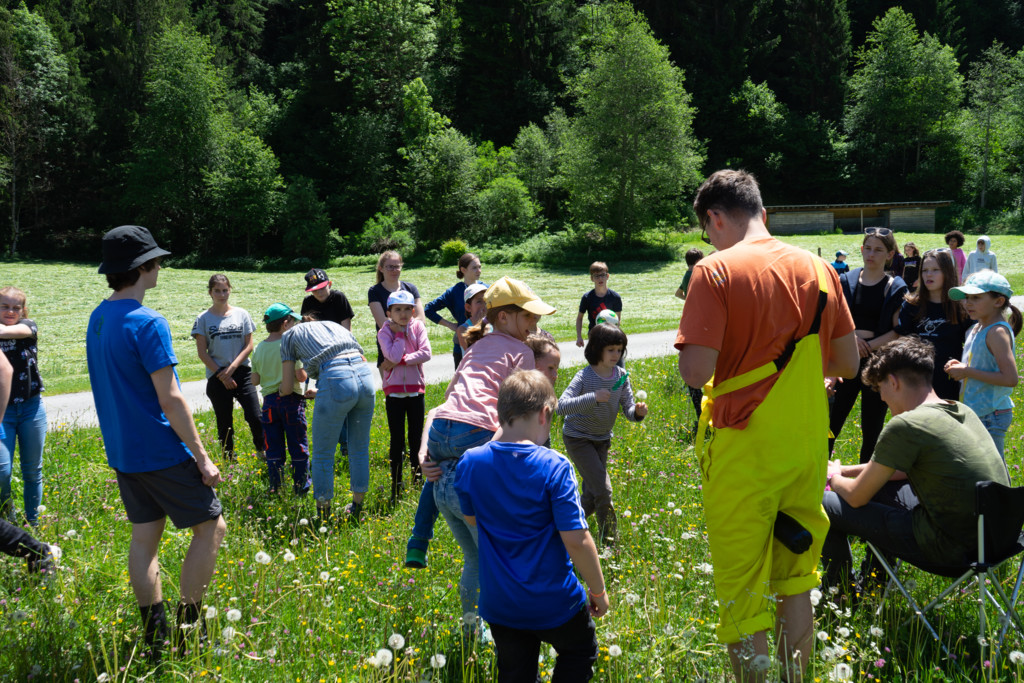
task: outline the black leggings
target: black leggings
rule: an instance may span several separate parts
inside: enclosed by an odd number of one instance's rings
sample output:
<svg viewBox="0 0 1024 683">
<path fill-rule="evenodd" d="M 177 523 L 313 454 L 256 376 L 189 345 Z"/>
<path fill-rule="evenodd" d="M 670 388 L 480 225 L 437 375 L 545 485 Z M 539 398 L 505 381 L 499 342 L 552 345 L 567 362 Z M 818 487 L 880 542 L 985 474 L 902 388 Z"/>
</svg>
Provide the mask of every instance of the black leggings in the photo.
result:
<svg viewBox="0 0 1024 683">
<path fill-rule="evenodd" d="M 862 359 L 856 378 L 846 379 L 838 385 L 830 410 L 830 431 L 834 436 L 829 439 L 829 453 L 832 453 L 835 441 L 841 432 L 845 422 L 859 395 L 861 399 L 861 420 L 862 442 L 860 453 L 860 463 L 865 463 L 870 460 L 883 427 L 888 406 L 882 400 L 878 392 L 862 383 L 860 374 L 866 359 Z"/>
<path fill-rule="evenodd" d="M 251 369 L 247 366 L 239 366 L 231 377 L 236 383 L 235 389 L 228 390 L 221 381 L 215 377 L 208 378 L 206 394 L 210 400 L 216 417 L 218 438 L 226 454 L 234 454 L 233 416 L 233 401 L 237 400 L 243 409 L 244 417 L 250 428 L 256 451 L 263 451 L 265 447 L 261 419 L 261 409 L 258 393 L 251 381 Z"/>
<path fill-rule="evenodd" d="M 392 481 L 392 493 L 396 494 L 402 481 L 402 461 L 406 443 L 405 428 L 408 421 L 408 449 L 410 465 L 414 474 L 419 472 L 419 464 L 418 455 L 422 440 L 425 411 L 425 398 L 423 393 L 415 396 L 403 397 L 386 396 L 385 403 L 390 439 L 389 455 Z"/>
</svg>

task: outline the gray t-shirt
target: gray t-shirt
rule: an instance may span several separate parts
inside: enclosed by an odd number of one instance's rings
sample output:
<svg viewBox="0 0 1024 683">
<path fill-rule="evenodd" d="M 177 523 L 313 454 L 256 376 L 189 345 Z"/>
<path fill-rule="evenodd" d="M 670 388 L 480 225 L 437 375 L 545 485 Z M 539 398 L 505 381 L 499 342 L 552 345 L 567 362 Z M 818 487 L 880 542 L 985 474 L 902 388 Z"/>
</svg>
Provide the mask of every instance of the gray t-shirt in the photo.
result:
<svg viewBox="0 0 1024 683">
<path fill-rule="evenodd" d="M 197 317 L 190 334 L 194 337 L 202 336 L 206 338 L 208 352 L 220 368 L 231 364 L 245 346 L 245 337 L 252 334 L 256 329 L 253 320 L 245 310 L 237 307 L 232 307 L 225 316 L 218 316 L 208 310 Z M 214 373 L 207 368 L 205 377 L 210 378 Z M 250 362 L 248 356 L 241 365 L 249 366 Z"/>
<path fill-rule="evenodd" d="M 934 563 L 954 566 L 977 556 L 977 527 L 975 515 L 975 484 L 980 481 L 994 481 L 1008 485 L 1007 471 L 992 439 L 976 414 L 961 402 L 950 402 L 924 404 L 892 418 L 882 431 L 872 457 L 878 463 L 905 472 L 920 503 L 913 513 L 914 535 L 920 546 Z"/>
</svg>

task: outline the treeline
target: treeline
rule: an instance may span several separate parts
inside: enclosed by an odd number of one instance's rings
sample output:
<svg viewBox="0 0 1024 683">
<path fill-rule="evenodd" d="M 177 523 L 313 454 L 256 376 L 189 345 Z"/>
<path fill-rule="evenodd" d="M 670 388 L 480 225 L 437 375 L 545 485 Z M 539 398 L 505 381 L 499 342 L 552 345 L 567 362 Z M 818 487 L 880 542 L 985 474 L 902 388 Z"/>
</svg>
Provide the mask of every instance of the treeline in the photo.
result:
<svg viewBox="0 0 1024 683">
<path fill-rule="evenodd" d="M 769 204 L 952 199 L 956 208 L 948 220 L 968 230 L 994 220 L 1020 221 L 1024 179 L 1024 8 L 1007 0 L 940 0 L 891 3 L 830 0 L 650 1 L 494 0 L 0 0 L 0 167 L 3 249 L 10 254 L 93 257 L 98 233 L 123 222 L 143 223 L 177 254 L 198 262 L 261 257 L 323 261 L 333 255 L 433 249 L 454 238 L 516 258 L 540 258 L 561 251 L 644 242 L 692 224 L 691 194 L 706 172 L 727 165 L 757 172 Z"/>
</svg>

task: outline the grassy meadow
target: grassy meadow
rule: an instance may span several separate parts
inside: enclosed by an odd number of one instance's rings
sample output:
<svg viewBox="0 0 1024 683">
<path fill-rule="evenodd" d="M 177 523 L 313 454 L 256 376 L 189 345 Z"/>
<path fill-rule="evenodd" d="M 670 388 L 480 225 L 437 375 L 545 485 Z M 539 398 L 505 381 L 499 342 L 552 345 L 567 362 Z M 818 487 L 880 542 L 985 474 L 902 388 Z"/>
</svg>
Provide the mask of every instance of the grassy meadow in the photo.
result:
<svg viewBox="0 0 1024 683">
<path fill-rule="evenodd" d="M 39 326 L 39 357 L 41 372 L 49 394 L 88 390 L 84 337 L 89 313 L 109 292 L 94 263 L 0 262 L 0 283 L 15 285 L 27 291 L 30 314 Z M 685 262 L 654 263 L 624 260 L 610 263 L 611 275 L 609 286 L 623 296 L 624 328 L 631 333 L 670 329 L 677 326 L 683 303 L 673 296 L 685 271 Z M 145 304 L 163 313 L 170 323 L 179 362 L 178 371 L 182 381 L 202 379 L 205 375 L 190 334 L 195 317 L 208 307 L 207 280 L 214 271 L 173 268 L 173 261 L 161 274 L 158 287 L 146 294 Z M 585 269 L 552 268 L 525 264 L 484 264 L 483 278 L 488 283 L 506 274 L 526 281 L 543 298 L 559 310 L 542 324 L 561 341 L 575 339 L 575 322 L 580 296 L 592 286 Z M 304 272 L 282 273 L 227 272 L 233 285 L 232 304 L 248 310 L 257 324 L 256 343 L 266 336 L 260 323 L 262 312 L 273 302 L 282 301 L 298 309 L 304 296 Z M 353 332 L 371 357 L 375 355 L 373 320 L 366 305 L 366 291 L 375 281 L 372 267 L 339 266 L 328 269 L 335 286 L 345 292 L 354 308 Z M 1024 236 L 997 236 L 992 241 L 1001 269 L 1018 293 L 1024 293 Z M 812 235 L 784 237 L 785 241 L 813 251 L 831 261 L 837 248 L 850 252 L 849 263 L 859 266 L 858 235 Z M 418 287 L 425 304 L 456 281 L 454 267 L 409 267 L 401 276 Z M 921 250 L 942 246 L 942 234 L 897 234 L 898 242 L 914 241 Z M 436 352 L 449 351 L 451 333 L 439 325 L 426 325 Z M 707 253 L 711 248 L 700 243 L 696 232 L 686 236 Z"/>
<path fill-rule="evenodd" d="M 126 570 L 129 529 L 112 472 L 106 467 L 98 429 L 55 431 L 48 436 L 44 477 L 46 510 L 37 536 L 63 547 L 62 570 L 47 584 L 26 573 L 23 561 L 0 556 L 0 671 L 4 680 L 98 680 L 343 681 L 495 681 L 493 645 L 485 637 L 474 645 L 462 643 L 457 585 L 462 555 L 443 521 L 439 521 L 426 570 L 404 569 L 404 550 L 417 499 L 415 488 L 393 509 L 388 506 L 387 429 L 379 396 L 371 436 L 371 487 L 361 527 L 335 526 L 323 533 L 313 527 L 313 500 L 266 494 L 257 459 L 248 453 L 224 467 L 226 481 L 219 489 L 229 530 L 208 595 L 210 646 L 181 658 L 169 657 L 155 675 L 137 656 L 140 625 Z M 717 616 L 701 500 L 699 471 L 687 429 L 695 418 L 671 356 L 628 363 L 634 387 L 648 391 L 651 413 L 641 425 L 619 420 L 609 462 L 620 522 L 618 554 L 606 554 L 602 561 L 613 610 L 597 624 L 601 655 L 595 669 L 596 682 L 715 680 L 726 678 L 726 656 L 713 635 Z M 891 599 L 876 618 L 873 597 L 854 615 L 835 608 L 824 595 L 817 606 L 816 649 L 808 681 L 1007 680 L 1018 678 L 1022 669 L 1005 656 L 988 668 L 979 657 L 975 603 L 968 595 L 940 616 L 936 624 L 955 656 L 947 659 L 918 625 L 901 626 L 911 612 L 900 599 Z M 176 578 L 191 534 L 168 527 L 161 550 L 165 599 L 177 600 Z M 1007 456 L 1012 472 L 1019 476 L 1024 434 L 1018 422 L 1007 437 Z M 837 446 L 845 462 L 856 462 L 859 443 L 853 415 Z M 216 442 L 212 413 L 196 416 L 205 443 Z M 937 580 L 917 571 L 918 596 L 936 593 Z M 346 463 L 340 458 L 337 467 L 339 497 L 346 487 Z M 554 660 L 546 651 L 540 668 L 549 681 Z M 557 389 L 561 392 L 576 370 L 563 367 Z M 1024 649 L 1022 642 L 1011 636 L 1003 653 Z M 429 387 L 428 404 L 440 401 L 441 386 Z M 556 422 L 552 447 L 561 449 L 561 432 Z M 268 564 L 256 562 L 260 551 L 271 556 Z M 246 428 L 238 414 L 235 428 L 244 435 Z M 239 610 L 239 621 L 229 621 L 229 610 Z"/>
</svg>

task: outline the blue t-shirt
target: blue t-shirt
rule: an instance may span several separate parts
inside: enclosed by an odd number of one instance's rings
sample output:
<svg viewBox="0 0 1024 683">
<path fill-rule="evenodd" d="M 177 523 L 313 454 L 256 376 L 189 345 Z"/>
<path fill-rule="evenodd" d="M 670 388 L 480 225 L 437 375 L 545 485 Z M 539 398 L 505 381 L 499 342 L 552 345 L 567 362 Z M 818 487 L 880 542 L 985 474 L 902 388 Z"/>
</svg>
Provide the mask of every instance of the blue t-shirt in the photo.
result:
<svg viewBox="0 0 1024 683">
<path fill-rule="evenodd" d="M 127 473 L 156 471 L 177 465 L 192 457 L 191 453 L 174 431 L 162 410 L 150 375 L 157 370 L 177 364 L 168 323 L 162 315 L 132 299 L 104 301 L 91 313 L 87 329 L 86 352 L 91 386 L 109 465 L 116 470 Z"/>
<path fill-rule="evenodd" d="M 462 513 L 476 517 L 478 527 L 480 582 L 479 613 L 485 621 L 519 629 L 548 629 L 564 624 L 586 604 L 586 592 L 577 577 L 559 531 L 587 529 L 572 465 L 565 456 L 541 445 L 493 442 L 466 451 L 457 467 L 455 483 Z"/>
</svg>

